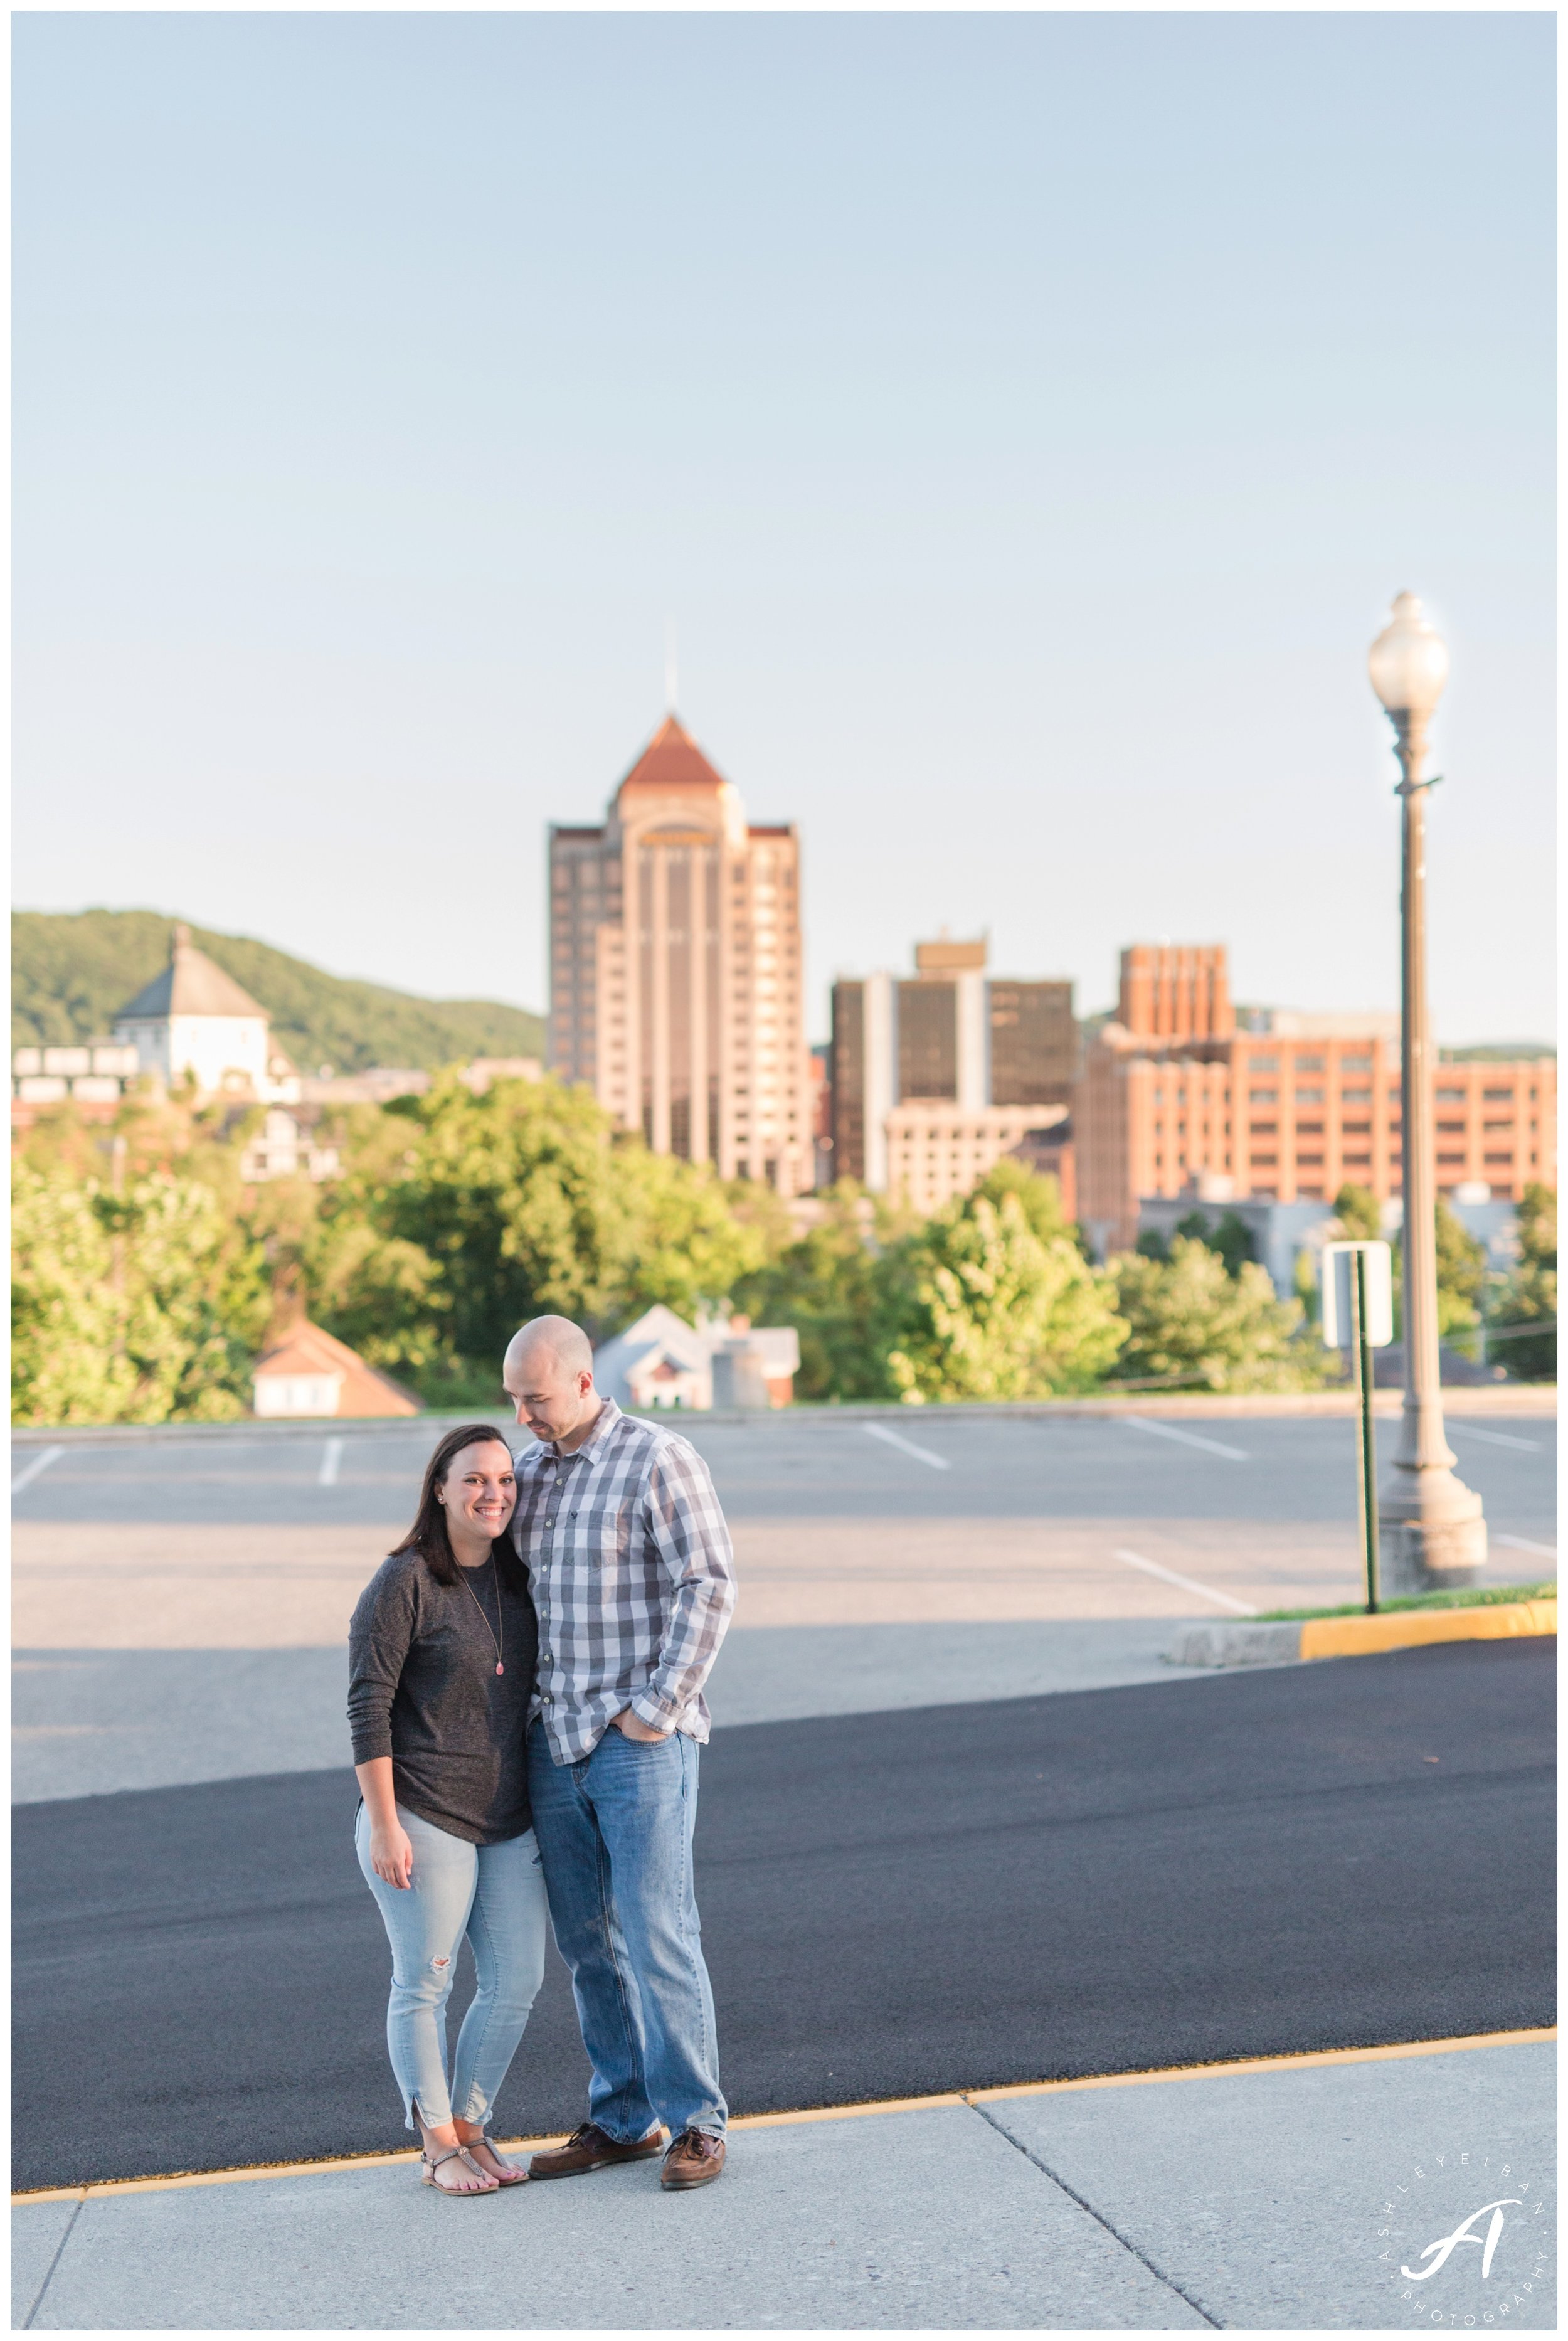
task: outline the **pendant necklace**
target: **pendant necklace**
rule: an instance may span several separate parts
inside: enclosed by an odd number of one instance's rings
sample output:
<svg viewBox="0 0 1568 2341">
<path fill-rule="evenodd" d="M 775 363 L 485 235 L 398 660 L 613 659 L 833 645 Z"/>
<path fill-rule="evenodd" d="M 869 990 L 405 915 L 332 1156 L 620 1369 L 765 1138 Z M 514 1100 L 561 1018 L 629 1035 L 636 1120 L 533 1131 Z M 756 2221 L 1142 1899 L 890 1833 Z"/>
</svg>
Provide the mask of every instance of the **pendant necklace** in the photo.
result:
<svg viewBox="0 0 1568 2341">
<path fill-rule="evenodd" d="M 496 1651 L 495 1674 L 499 1677 L 504 1674 L 502 1642 L 504 1632 L 504 1619 L 500 1597 L 499 1574 L 492 1551 L 491 1558 L 494 1579 L 497 1619 L 501 1632 L 499 1637 L 468 1579 L 467 1571 L 463 1572 L 463 1582 L 481 1614 Z"/>
</svg>

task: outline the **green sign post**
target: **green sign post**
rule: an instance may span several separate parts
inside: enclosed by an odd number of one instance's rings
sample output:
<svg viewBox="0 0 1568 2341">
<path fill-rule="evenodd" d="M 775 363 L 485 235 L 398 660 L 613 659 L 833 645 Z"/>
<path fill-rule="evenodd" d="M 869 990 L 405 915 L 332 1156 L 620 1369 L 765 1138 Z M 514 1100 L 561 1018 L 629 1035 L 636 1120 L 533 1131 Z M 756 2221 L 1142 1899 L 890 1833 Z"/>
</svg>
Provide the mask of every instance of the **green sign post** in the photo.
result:
<svg viewBox="0 0 1568 2341">
<path fill-rule="evenodd" d="M 1365 1561 L 1367 1612 L 1374 1614 L 1379 1609 L 1379 1530 L 1375 1470 L 1372 1350 L 1392 1341 L 1392 1273 L 1390 1247 L 1381 1240 L 1335 1243 L 1324 1246 L 1322 1269 L 1323 1336 L 1325 1343 L 1349 1351 L 1360 1406 L 1357 1452 L 1358 1515 Z"/>
</svg>

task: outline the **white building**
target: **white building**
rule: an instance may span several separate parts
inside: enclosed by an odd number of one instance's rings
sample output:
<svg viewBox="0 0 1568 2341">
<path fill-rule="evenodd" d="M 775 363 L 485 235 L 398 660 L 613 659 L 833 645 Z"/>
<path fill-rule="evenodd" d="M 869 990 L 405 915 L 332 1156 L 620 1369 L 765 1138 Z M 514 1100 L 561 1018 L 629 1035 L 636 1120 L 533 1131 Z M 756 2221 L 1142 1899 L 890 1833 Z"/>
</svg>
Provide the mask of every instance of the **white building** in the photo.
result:
<svg viewBox="0 0 1568 2341">
<path fill-rule="evenodd" d="M 714 1406 L 779 1407 L 791 1403 L 793 1378 L 799 1367 L 799 1337 L 795 1328 L 752 1329 L 745 1317 L 690 1324 L 663 1304 L 655 1304 L 619 1335 L 594 1351 L 595 1387 L 623 1408 L 643 1410 L 675 1408 L 707 1411 Z"/>
<path fill-rule="evenodd" d="M 37 1107 L 61 1102 L 69 1098 L 79 1103 L 101 1107 L 118 1103 L 125 1080 L 135 1078 L 139 1064 L 134 1048 L 98 1044 L 19 1048 L 13 1052 L 14 1099 L 25 1106 Z"/>
<path fill-rule="evenodd" d="M 260 1131 L 251 1141 L 241 1158 L 240 1178 L 249 1184 L 304 1174 L 317 1183 L 337 1175 L 341 1166 L 336 1147 L 316 1144 L 309 1120 L 279 1105 L 268 1108 Z"/>
<path fill-rule="evenodd" d="M 693 1328 L 665 1305 L 654 1304 L 621 1333 L 595 1350 L 595 1384 L 600 1392 L 625 1409 L 681 1408 L 706 1410 L 712 1406 L 711 1342 L 705 1329 Z"/>
<path fill-rule="evenodd" d="M 114 1041 L 135 1049 L 140 1072 L 156 1074 L 171 1088 L 190 1076 L 201 1095 L 247 1094 L 268 1101 L 299 1097 L 298 1077 L 283 1059 L 273 1071 L 268 1012 L 191 941 L 188 927 L 174 927 L 170 966 L 120 1011 L 114 1027 Z"/>
</svg>

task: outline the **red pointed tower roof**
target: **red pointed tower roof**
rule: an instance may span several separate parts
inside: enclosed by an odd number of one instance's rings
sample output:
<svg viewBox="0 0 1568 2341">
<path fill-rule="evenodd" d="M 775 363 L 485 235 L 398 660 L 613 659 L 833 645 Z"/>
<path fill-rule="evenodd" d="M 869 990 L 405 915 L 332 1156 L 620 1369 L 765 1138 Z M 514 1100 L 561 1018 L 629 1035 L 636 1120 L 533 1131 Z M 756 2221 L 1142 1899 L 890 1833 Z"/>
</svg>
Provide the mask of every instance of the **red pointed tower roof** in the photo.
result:
<svg viewBox="0 0 1568 2341">
<path fill-rule="evenodd" d="M 662 722 L 642 753 L 621 782 L 618 794 L 630 788 L 677 791 L 688 794 L 722 789 L 727 783 L 672 713 Z"/>
</svg>

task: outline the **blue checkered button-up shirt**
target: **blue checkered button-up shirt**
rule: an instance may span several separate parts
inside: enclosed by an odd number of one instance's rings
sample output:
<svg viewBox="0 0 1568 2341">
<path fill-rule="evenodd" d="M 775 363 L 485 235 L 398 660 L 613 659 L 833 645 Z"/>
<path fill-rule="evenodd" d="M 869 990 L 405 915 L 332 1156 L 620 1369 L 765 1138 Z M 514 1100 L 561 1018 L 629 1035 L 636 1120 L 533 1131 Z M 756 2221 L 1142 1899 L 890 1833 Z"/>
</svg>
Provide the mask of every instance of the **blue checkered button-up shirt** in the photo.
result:
<svg viewBox="0 0 1568 2341">
<path fill-rule="evenodd" d="M 648 1725 L 707 1741 L 710 1722 L 702 1689 L 734 1608 L 736 1590 L 730 1539 L 707 1465 L 685 1439 L 668 1429 L 624 1414 L 608 1399 L 592 1433 L 577 1452 L 562 1456 L 552 1443 L 534 1443 L 516 1457 L 517 1504 L 511 1532 L 529 1576 L 539 1623 L 538 1677 L 531 1715 L 542 1718 L 554 1761 L 570 1764 L 590 1753 L 612 1718 L 629 1706 Z"/>
</svg>

